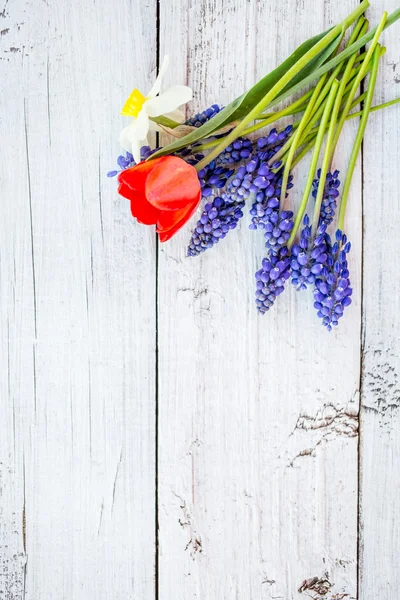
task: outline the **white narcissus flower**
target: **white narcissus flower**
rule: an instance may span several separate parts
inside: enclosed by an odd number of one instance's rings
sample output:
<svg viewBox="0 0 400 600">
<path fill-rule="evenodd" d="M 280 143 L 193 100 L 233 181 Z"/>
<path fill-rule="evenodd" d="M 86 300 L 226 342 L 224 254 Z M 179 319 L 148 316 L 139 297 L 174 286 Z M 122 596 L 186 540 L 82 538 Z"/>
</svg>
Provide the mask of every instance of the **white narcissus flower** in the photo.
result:
<svg viewBox="0 0 400 600">
<path fill-rule="evenodd" d="M 149 130 L 160 130 L 156 123 L 149 119 L 164 116 L 180 123 L 184 121 L 184 116 L 182 112 L 178 110 L 178 107 L 188 102 L 192 99 L 192 89 L 187 86 L 179 85 L 169 87 L 166 91 L 160 94 L 162 81 L 169 64 L 169 57 L 165 56 L 156 80 L 149 93 L 145 96 L 136 88 L 132 91 L 123 108 L 121 114 L 125 116 L 129 116 L 133 117 L 132 123 L 122 130 L 119 140 L 122 147 L 128 152 L 132 154 L 136 163 L 140 163 L 140 148 L 147 143 L 147 137 Z"/>
</svg>

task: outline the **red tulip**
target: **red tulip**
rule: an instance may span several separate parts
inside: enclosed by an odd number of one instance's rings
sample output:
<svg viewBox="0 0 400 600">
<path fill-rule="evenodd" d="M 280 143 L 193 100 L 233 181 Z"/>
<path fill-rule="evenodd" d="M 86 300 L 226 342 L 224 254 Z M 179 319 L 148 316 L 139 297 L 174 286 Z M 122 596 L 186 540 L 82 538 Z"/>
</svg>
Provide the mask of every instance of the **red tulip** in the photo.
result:
<svg viewBox="0 0 400 600">
<path fill-rule="evenodd" d="M 119 173 L 119 194 L 130 200 L 132 215 L 141 223 L 148 225 L 155 225 L 161 242 L 167 241 L 187 222 L 196 210 L 199 204 L 201 196 L 201 189 L 197 173 L 194 167 L 178 157 L 166 156 L 138 164 Z"/>
</svg>

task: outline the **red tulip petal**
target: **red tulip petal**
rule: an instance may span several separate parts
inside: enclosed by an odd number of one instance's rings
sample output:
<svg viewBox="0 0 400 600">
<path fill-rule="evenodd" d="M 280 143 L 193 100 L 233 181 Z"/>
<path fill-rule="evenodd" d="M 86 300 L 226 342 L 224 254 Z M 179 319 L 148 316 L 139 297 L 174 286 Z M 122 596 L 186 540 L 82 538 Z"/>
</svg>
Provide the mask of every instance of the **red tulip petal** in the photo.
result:
<svg viewBox="0 0 400 600">
<path fill-rule="evenodd" d="M 145 193 L 148 200 L 152 205 L 161 210 L 165 211 L 178 209 L 186 207 L 197 201 L 201 189 L 197 173 L 194 167 L 178 157 L 169 156 L 158 159 L 157 163 L 148 175 L 145 186 Z M 153 163 L 150 159 L 149 164 Z"/>
<path fill-rule="evenodd" d="M 186 222 L 190 219 L 195 212 L 199 204 L 201 197 L 201 193 L 199 193 L 196 201 L 183 209 L 174 211 L 165 211 L 161 212 L 157 225 L 157 232 L 159 235 L 160 242 L 166 242 L 181 229 Z"/>
<path fill-rule="evenodd" d="M 157 223 L 160 215 L 160 211 L 152 206 L 144 197 L 142 194 L 138 194 L 134 192 L 131 192 L 131 211 L 132 215 L 136 218 L 138 222 L 147 225 L 153 225 Z"/>
<path fill-rule="evenodd" d="M 141 223 L 147 225 L 152 225 L 157 223 L 160 211 L 153 207 L 147 200 L 144 193 L 145 183 L 148 174 L 153 167 L 148 163 L 143 162 L 133 168 L 122 171 L 118 177 L 119 183 L 118 191 L 120 195 L 131 201 L 131 211 L 133 216 Z"/>
<path fill-rule="evenodd" d="M 162 161 L 162 158 L 158 159 L 154 159 L 153 161 L 144 161 L 133 167 L 128 169 L 123 170 L 118 176 L 118 180 L 120 184 L 124 184 L 133 190 L 140 192 L 145 193 L 145 187 L 147 178 L 149 174 L 160 161 Z"/>
</svg>

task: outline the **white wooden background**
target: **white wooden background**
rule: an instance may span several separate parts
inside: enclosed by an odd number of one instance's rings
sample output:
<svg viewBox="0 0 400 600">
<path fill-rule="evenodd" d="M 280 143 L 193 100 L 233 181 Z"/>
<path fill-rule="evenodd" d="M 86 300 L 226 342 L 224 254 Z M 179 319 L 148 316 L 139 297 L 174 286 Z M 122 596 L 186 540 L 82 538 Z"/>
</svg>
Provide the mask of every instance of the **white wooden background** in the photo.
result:
<svg viewBox="0 0 400 600">
<path fill-rule="evenodd" d="M 1 193 L 0 244 L 0 600 L 253 600 L 313 598 L 317 600 L 397 600 L 400 586 L 400 409 L 399 356 L 400 311 L 398 255 L 400 172 L 400 113 L 397 107 L 372 115 L 352 186 L 347 226 L 353 249 L 350 260 L 355 299 L 336 332 L 328 335 L 315 318 L 311 295 L 287 291 L 272 313 L 261 318 L 254 309 L 253 273 L 263 254 L 263 238 L 247 230 L 248 219 L 217 248 L 197 259 L 185 259 L 187 229 L 159 248 L 153 231 L 133 222 L 127 201 L 116 196 L 116 182 L 105 177 L 119 153 L 118 135 L 124 121 L 118 114 L 126 96 L 134 85 L 146 91 L 156 75 L 157 59 L 168 52 L 173 60 L 167 83 L 188 83 L 196 92 L 192 110 L 230 101 L 292 52 L 300 42 L 341 19 L 357 5 L 356 0 L 124 0 L 4 0 L 0 8 L 0 163 Z M 396 24 L 382 36 L 387 46 L 376 88 L 376 104 L 400 94 L 400 24 Z M 335 166 L 344 171 L 357 123 L 348 123 Z M 374 0 L 368 16 L 376 23 L 384 9 L 395 10 L 397 0 Z M 296 169 L 293 198 L 298 201 L 307 171 L 304 165 Z"/>
</svg>

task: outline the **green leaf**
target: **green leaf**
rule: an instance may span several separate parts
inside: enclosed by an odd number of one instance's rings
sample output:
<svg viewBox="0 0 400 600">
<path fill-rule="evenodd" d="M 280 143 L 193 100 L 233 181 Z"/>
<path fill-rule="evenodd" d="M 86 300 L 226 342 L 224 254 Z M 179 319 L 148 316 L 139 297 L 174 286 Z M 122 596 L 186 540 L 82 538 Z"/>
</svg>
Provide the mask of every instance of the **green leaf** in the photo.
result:
<svg viewBox="0 0 400 600">
<path fill-rule="evenodd" d="M 347 47 L 324 64 L 318 67 L 316 71 L 313 72 L 302 80 L 295 84 L 290 83 L 290 88 L 285 88 L 286 91 L 281 93 L 271 102 L 270 106 L 274 106 L 279 103 L 287 97 L 293 94 L 335 67 L 372 40 L 377 30 L 377 25 L 371 29 L 362 37 L 358 39 L 351 45 Z M 384 28 L 384 31 L 386 29 L 400 18 L 400 7 L 388 16 Z"/>
<path fill-rule="evenodd" d="M 151 159 L 174 152 L 201 139 L 209 137 L 215 132 L 230 123 L 248 114 L 268 92 L 293 65 L 331 30 L 331 29 L 311 38 L 300 45 L 292 55 L 262 79 L 247 92 L 236 99 L 203 125 L 191 133 L 169 144 L 152 155 Z M 335 50 L 340 42 L 340 34 L 334 41 L 325 48 L 298 73 L 290 82 L 290 87 L 301 81 L 322 65 Z M 289 89 L 289 84 L 284 89 Z"/>
</svg>

